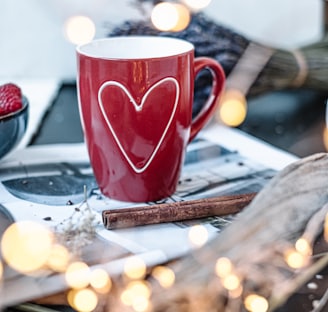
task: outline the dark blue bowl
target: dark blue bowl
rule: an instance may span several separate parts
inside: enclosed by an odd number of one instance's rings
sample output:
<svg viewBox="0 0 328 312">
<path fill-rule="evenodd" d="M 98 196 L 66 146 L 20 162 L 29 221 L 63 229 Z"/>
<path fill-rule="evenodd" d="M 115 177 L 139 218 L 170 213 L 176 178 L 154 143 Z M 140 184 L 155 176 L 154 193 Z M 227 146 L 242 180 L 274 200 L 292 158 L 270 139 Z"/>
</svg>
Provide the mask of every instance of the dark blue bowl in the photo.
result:
<svg viewBox="0 0 328 312">
<path fill-rule="evenodd" d="M 21 140 L 26 131 L 28 119 L 29 104 L 27 98 L 23 96 L 23 106 L 20 110 L 13 113 L 8 114 L 4 116 L 0 116 L 0 159 L 2 158 L 15 148 Z"/>
</svg>

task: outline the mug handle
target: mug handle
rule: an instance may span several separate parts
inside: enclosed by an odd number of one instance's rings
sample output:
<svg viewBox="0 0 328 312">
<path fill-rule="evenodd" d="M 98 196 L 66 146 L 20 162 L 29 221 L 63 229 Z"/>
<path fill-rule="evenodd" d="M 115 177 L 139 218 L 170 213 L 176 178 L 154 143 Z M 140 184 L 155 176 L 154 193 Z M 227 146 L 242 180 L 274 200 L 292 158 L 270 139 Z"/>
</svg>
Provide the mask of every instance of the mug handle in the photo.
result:
<svg viewBox="0 0 328 312">
<path fill-rule="evenodd" d="M 194 78 L 202 70 L 207 69 L 211 72 L 213 79 L 211 93 L 208 98 L 205 104 L 200 111 L 196 117 L 192 120 L 191 127 L 190 135 L 188 143 L 192 141 L 199 131 L 202 129 L 213 114 L 217 106 L 218 101 L 217 101 L 223 90 L 225 85 L 225 80 L 226 80 L 224 71 L 222 67 L 218 62 L 213 59 L 206 57 L 197 57 L 194 61 Z"/>
</svg>

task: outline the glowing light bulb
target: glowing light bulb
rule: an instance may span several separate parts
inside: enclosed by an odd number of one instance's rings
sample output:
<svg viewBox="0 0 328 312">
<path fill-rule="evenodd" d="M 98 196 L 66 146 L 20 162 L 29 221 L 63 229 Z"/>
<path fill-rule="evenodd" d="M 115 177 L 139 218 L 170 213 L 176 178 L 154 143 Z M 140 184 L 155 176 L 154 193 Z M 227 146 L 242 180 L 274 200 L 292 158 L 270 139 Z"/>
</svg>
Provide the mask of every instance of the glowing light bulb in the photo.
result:
<svg viewBox="0 0 328 312">
<path fill-rule="evenodd" d="M 309 257 L 305 256 L 296 250 L 291 248 L 285 252 L 285 257 L 284 255 L 285 260 L 288 265 L 289 266 L 294 269 L 298 269 L 303 267 L 307 264 L 308 260 L 308 258 Z"/>
<path fill-rule="evenodd" d="M 208 239 L 208 232 L 206 228 L 204 226 L 200 225 L 195 225 L 194 227 L 193 225 L 189 231 L 188 236 L 191 243 L 196 247 L 200 247 L 207 243 Z"/>
<path fill-rule="evenodd" d="M 156 279 L 163 288 L 168 288 L 172 286 L 174 284 L 175 280 L 175 275 L 172 269 L 169 268 L 164 266 L 158 266 L 154 268 L 152 272 L 152 276 Z"/>
<path fill-rule="evenodd" d="M 176 24 L 170 29 L 168 30 L 175 32 L 181 31 L 185 29 L 189 25 L 190 21 L 190 12 L 187 7 L 181 4 L 176 3 L 174 4 L 173 4 L 177 12 L 178 16 L 178 18 Z"/>
<path fill-rule="evenodd" d="M 94 23 L 89 17 L 85 16 L 72 16 L 65 22 L 64 31 L 67 38 L 71 43 L 76 44 L 83 44 L 91 41 L 94 37 L 96 32 L 96 28 Z"/>
<path fill-rule="evenodd" d="M 149 299 L 144 297 L 139 297 L 135 299 L 132 304 L 132 308 L 137 312 L 146 312 L 148 310 L 149 304 Z"/>
<path fill-rule="evenodd" d="M 126 288 L 122 293 L 120 297 L 123 304 L 128 305 L 126 306 L 131 306 L 137 311 L 142 311 L 148 307 L 149 303 L 149 299 L 151 294 L 151 290 L 148 283 L 144 281 L 133 281 L 128 284 Z"/>
<path fill-rule="evenodd" d="M 261 296 L 255 294 L 251 294 L 247 296 L 244 301 L 245 308 L 249 311 L 254 312 L 264 312 L 268 311 L 269 305 L 267 299 Z"/>
<path fill-rule="evenodd" d="M 53 245 L 48 259 L 47 262 L 48 267 L 53 270 L 57 272 L 63 272 L 65 271 L 67 267 L 69 262 L 70 256 L 69 252 L 66 247 L 63 246 L 58 244 L 54 244 L 56 245 Z"/>
<path fill-rule="evenodd" d="M 144 262 L 141 258 L 137 256 L 133 256 L 126 260 L 124 267 L 124 272 L 126 276 L 132 279 L 140 279 L 144 277 L 146 273 L 146 266 Z"/>
<path fill-rule="evenodd" d="M 151 291 L 149 285 L 146 281 L 132 281 L 134 282 L 130 282 L 128 286 L 129 290 L 134 294 L 134 296 L 138 297 L 142 296 L 141 297 L 149 298 L 151 294 Z"/>
<path fill-rule="evenodd" d="M 49 257 L 53 241 L 53 233 L 47 228 L 41 224 L 30 221 L 22 221 L 13 224 L 6 229 L 1 241 L 1 249 L 4 260 L 14 269 L 23 273 L 31 273 L 37 271 L 45 265 Z"/>
<path fill-rule="evenodd" d="M 107 293 L 110 291 L 112 284 L 111 280 L 109 276 L 105 270 L 101 269 L 96 269 L 91 272 L 90 281 L 90 285 L 99 293 L 103 293 L 101 294 Z"/>
<path fill-rule="evenodd" d="M 240 125 L 245 119 L 247 114 L 247 103 L 244 95 L 240 91 L 236 90 L 228 90 L 223 96 L 221 100 L 220 105 L 218 109 L 218 118 L 225 124 L 229 126 L 236 127 Z"/>
<path fill-rule="evenodd" d="M 82 289 L 78 290 L 72 291 L 68 294 L 68 301 L 72 307 L 78 311 L 83 312 L 90 312 L 94 310 L 97 306 L 98 302 L 98 298 L 94 291 L 90 289 Z"/>
<path fill-rule="evenodd" d="M 178 12 L 175 5 L 171 3 L 167 2 L 161 2 L 154 6 L 154 7 L 151 14 L 151 20 L 154 26 L 158 29 L 162 31 L 168 31 L 172 29 L 178 24 L 179 16 Z"/>
<path fill-rule="evenodd" d="M 232 267 L 233 267 L 231 262 L 228 258 L 222 257 L 218 259 L 216 263 L 215 270 L 216 274 L 220 277 L 223 278 L 229 275 L 232 271 Z"/>
<path fill-rule="evenodd" d="M 65 274 L 65 278 L 68 285 L 72 288 L 80 289 L 88 286 L 90 281 L 90 269 L 87 264 L 83 262 L 77 261 L 78 262 L 74 262 L 68 266 L 68 267 Z"/>
<path fill-rule="evenodd" d="M 326 151 L 328 151 L 328 128 L 326 127 L 324 127 L 323 132 L 323 136 L 322 138 L 324 146 Z"/>
<path fill-rule="evenodd" d="M 295 244 L 295 249 L 300 253 L 305 256 L 309 256 L 312 255 L 312 249 L 310 245 L 309 241 L 304 238 L 301 238 L 297 240 Z"/>
<path fill-rule="evenodd" d="M 210 4 L 211 0 L 184 0 L 184 2 L 190 9 L 194 11 L 198 11 L 205 8 Z"/>
<path fill-rule="evenodd" d="M 231 291 L 236 290 L 240 287 L 240 280 L 238 276 L 234 274 L 230 274 L 223 278 L 222 283 L 223 285 L 226 289 Z"/>
</svg>

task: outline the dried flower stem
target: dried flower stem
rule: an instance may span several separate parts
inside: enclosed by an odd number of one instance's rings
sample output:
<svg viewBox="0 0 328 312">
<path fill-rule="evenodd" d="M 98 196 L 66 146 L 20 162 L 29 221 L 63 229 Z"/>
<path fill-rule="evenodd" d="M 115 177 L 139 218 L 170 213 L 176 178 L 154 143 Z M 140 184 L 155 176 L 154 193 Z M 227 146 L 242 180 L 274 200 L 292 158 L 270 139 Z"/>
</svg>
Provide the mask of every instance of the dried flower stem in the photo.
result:
<svg viewBox="0 0 328 312">
<path fill-rule="evenodd" d="M 80 255 L 82 248 L 91 243 L 96 235 L 96 226 L 101 222 L 97 218 L 97 214 L 90 208 L 87 199 L 87 193 L 86 186 L 84 186 L 84 199 L 80 205 L 76 208 L 73 213 L 68 219 L 64 220 L 57 226 L 55 230 L 57 238 L 59 242 L 67 247 L 72 253 L 76 255 Z"/>
</svg>

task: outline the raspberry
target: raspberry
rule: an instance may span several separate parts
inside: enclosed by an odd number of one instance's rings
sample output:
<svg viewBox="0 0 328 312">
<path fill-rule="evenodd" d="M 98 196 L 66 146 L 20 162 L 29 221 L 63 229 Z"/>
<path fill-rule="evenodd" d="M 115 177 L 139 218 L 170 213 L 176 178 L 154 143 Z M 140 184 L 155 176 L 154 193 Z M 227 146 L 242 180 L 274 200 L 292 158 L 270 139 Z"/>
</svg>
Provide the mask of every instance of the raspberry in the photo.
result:
<svg viewBox="0 0 328 312">
<path fill-rule="evenodd" d="M 23 107 L 22 98 L 22 93 L 20 88 L 16 85 L 12 83 L 6 83 L 8 84 L 1 85 L 0 88 L 0 116 L 2 116 L 15 112 L 19 110 Z"/>
</svg>

